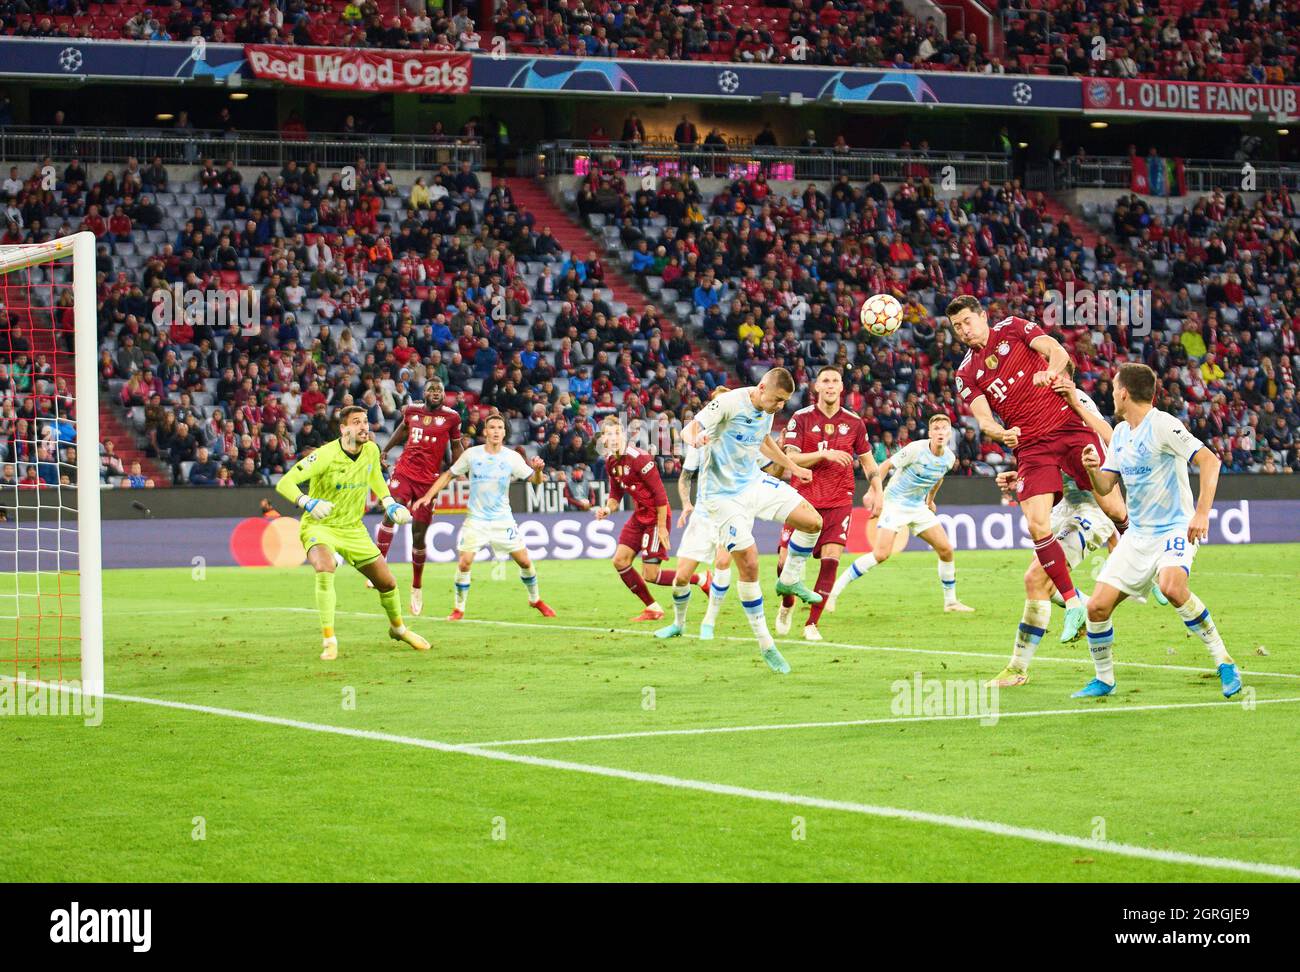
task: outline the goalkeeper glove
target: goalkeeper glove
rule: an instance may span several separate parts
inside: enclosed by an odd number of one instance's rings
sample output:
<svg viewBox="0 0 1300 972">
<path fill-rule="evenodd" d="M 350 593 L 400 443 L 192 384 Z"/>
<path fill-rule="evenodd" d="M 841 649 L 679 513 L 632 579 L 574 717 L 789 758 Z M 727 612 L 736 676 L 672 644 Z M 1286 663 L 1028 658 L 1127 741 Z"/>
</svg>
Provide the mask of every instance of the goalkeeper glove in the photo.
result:
<svg viewBox="0 0 1300 972">
<path fill-rule="evenodd" d="M 327 500 L 303 496 L 298 499 L 298 505 L 317 520 L 322 520 L 329 516 L 333 509 L 333 503 Z"/>
<path fill-rule="evenodd" d="M 385 512 L 389 519 L 396 525 L 403 525 L 411 522 L 412 516 L 409 510 L 401 504 L 391 500 L 385 505 Z"/>
</svg>

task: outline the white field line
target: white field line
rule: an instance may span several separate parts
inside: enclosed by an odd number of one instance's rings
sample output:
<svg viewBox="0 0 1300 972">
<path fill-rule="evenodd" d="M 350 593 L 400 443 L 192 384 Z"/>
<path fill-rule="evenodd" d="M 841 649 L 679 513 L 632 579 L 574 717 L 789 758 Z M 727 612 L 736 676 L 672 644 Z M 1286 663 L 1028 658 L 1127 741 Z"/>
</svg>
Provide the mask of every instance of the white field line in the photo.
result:
<svg viewBox="0 0 1300 972">
<path fill-rule="evenodd" d="M 1009 657 L 1007 652 L 996 653 L 894 646 L 875 646 L 830 641 L 810 642 L 797 638 L 777 638 L 777 643 L 808 648 L 835 648 L 854 651 L 916 654 L 955 657 L 985 658 L 1005 661 Z M 467 618 L 457 622 L 447 622 L 445 617 L 422 616 L 410 621 L 416 627 L 431 622 L 440 624 L 481 625 L 607 634 L 621 634 L 645 637 L 654 636 L 650 628 L 635 629 Z M 255 612 L 318 614 L 315 608 L 284 606 L 239 608 L 187 608 L 105 612 L 106 619 L 155 615 L 194 614 L 199 615 L 240 614 Z M 1214 674 L 1215 668 L 1123 661 L 1114 661 L 1114 666 L 1121 667 Z M 1090 660 L 1086 653 L 1077 658 L 1059 658 L 1035 655 L 1034 662 L 1072 665 L 1089 664 Z M 1300 674 L 1252 670 L 1242 667 L 1243 674 L 1253 677 L 1270 677 L 1300 679 Z M 384 616 L 377 612 L 336 611 L 336 615 L 380 619 Z M 713 640 L 755 644 L 753 637 L 717 635 Z M 697 635 L 685 634 L 683 638 L 696 639 Z"/>
<path fill-rule="evenodd" d="M 993 724 L 1007 718 L 1045 717 L 1109 714 L 1204 708 L 1247 708 L 1241 701 L 1224 701 L 1124 706 L 1085 706 L 1070 709 L 977 713 L 962 715 L 908 716 L 868 719 L 756 725 L 668 729 L 557 737 L 498 740 L 462 744 L 462 748 L 498 747 L 664 737 L 867 726 L 931 722 L 979 720 Z M 1252 701 L 1250 705 L 1300 703 L 1300 697 Z"/>
<path fill-rule="evenodd" d="M 327 734 L 421 748 L 436 751 L 697 792 L 933 825 L 1107 854 L 1180 865 L 1213 868 L 1300 881 L 1300 868 L 1277 864 L 1204 856 L 1184 852 L 1111 842 L 985 820 L 751 788 L 481 748 L 469 748 L 426 739 L 316 723 L 216 707 L 151 698 L 105 693 L 103 697 L 114 701 L 155 706 Z M 73 687 L 56 684 L 61 691 L 78 691 Z"/>
</svg>

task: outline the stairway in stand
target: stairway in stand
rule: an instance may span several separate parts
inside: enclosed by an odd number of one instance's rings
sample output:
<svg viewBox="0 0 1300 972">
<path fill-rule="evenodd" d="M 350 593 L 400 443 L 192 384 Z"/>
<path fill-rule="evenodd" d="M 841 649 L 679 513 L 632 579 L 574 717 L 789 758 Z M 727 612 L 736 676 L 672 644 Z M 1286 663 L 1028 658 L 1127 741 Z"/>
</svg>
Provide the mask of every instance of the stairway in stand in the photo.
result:
<svg viewBox="0 0 1300 972">
<path fill-rule="evenodd" d="M 1127 248 L 1109 235 L 1101 232 L 1079 212 L 1074 211 L 1054 197 L 1045 193 L 1046 210 L 1049 217 L 1057 223 L 1068 219 L 1072 232 L 1080 241 L 1090 255 L 1100 240 L 1104 237 L 1116 251 L 1116 262 L 1118 266 L 1132 269 L 1133 261 Z"/>
<path fill-rule="evenodd" d="M 550 225 L 553 234 L 563 248 L 583 258 L 593 249 L 603 258 L 606 272 L 605 286 L 611 290 L 615 301 L 626 303 L 630 312 L 638 313 L 647 304 L 655 304 L 654 299 L 642 291 L 623 274 L 623 265 L 619 254 L 606 249 L 603 239 L 591 235 L 578 221 L 575 214 L 571 214 L 554 202 L 543 186 L 533 179 L 516 177 L 496 180 L 508 186 L 516 204 L 525 206 L 536 218 L 536 229 Z M 677 322 L 694 347 L 694 357 L 707 368 L 731 373 L 731 369 L 702 347 L 696 345 L 688 324 Z M 672 309 L 657 305 L 662 315 L 673 320 Z"/>
<path fill-rule="evenodd" d="M 102 399 L 99 404 L 100 442 L 113 441 L 115 454 L 121 459 L 124 470 L 129 473 L 133 461 L 140 461 L 143 475 L 154 480 L 156 486 L 167 486 L 170 482 L 170 469 L 159 465 L 157 461 L 148 457 L 137 445 L 137 436 L 119 416 L 115 407 Z"/>
</svg>

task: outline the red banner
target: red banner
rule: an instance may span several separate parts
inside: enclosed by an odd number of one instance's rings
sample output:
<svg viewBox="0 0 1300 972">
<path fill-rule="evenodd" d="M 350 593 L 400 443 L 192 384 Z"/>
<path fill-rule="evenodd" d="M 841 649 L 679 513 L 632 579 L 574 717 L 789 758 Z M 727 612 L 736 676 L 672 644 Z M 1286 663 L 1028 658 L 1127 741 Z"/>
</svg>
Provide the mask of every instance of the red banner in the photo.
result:
<svg viewBox="0 0 1300 972">
<path fill-rule="evenodd" d="M 1084 110 L 1111 113 L 1132 113 L 1146 115 L 1161 113 L 1180 116 L 1249 118 L 1258 114 L 1266 115 L 1270 121 L 1291 121 L 1300 117 L 1300 88 L 1295 86 L 1098 78 L 1086 78 L 1082 80 Z"/>
<path fill-rule="evenodd" d="M 433 94 L 464 94 L 470 91 L 472 58 L 470 54 L 369 49 L 311 48 L 264 45 L 245 45 L 244 54 L 251 71 L 257 78 L 298 86 L 379 93 L 388 92 L 411 92 Z"/>
</svg>

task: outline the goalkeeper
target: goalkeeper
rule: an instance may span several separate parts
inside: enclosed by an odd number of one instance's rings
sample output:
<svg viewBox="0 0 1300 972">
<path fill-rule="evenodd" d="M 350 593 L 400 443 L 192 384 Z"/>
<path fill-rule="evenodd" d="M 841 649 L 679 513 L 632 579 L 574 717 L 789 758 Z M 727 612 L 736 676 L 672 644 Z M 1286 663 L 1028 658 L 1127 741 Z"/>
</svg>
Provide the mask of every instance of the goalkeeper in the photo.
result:
<svg viewBox="0 0 1300 972">
<path fill-rule="evenodd" d="M 365 408 L 347 405 L 339 413 L 340 438 L 323 445 L 296 463 L 278 482 L 275 490 L 304 510 L 299 533 L 310 564 L 316 572 L 315 596 L 323 633 L 322 661 L 338 658 L 338 643 L 335 631 L 336 594 L 334 584 L 336 554 L 373 583 L 389 621 L 389 636 L 419 650 L 429 650 L 429 642 L 405 626 L 400 612 L 397 582 L 362 521 L 370 491 L 376 495 L 390 520 L 400 525 L 411 521 L 409 510 L 393 500 L 382 474 L 380 451 L 372 439 Z M 309 484 L 307 493 L 300 491 L 303 483 Z"/>
</svg>

